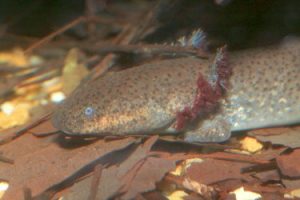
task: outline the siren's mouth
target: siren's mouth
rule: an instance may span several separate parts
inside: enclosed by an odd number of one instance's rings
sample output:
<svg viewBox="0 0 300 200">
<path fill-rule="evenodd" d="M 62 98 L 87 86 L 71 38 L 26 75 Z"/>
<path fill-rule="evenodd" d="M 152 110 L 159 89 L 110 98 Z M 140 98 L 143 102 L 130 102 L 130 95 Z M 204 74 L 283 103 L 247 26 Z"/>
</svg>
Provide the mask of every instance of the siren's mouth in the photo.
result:
<svg viewBox="0 0 300 200">
<path fill-rule="evenodd" d="M 81 128 L 80 128 L 79 124 L 81 124 L 80 121 L 73 123 L 69 120 L 72 120 L 68 118 L 65 113 L 60 110 L 58 110 L 54 112 L 51 118 L 51 122 L 54 127 L 55 128 L 59 131 L 60 131 L 64 134 L 70 136 L 83 136 L 87 134 L 82 134 Z"/>
<path fill-rule="evenodd" d="M 74 133 L 71 129 L 67 127 L 63 121 L 61 120 L 62 119 L 54 116 L 51 118 L 51 122 L 52 124 L 57 130 L 62 132 L 67 135 L 74 135 Z"/>
<path fill-rule="evenodd" d="M 72 134 L 71 128 L 70 130 L 66 125 L 66 119 L 63 113 L 59 110 L 58 110 L 54 112 L 51 118 L 51 122 L 55 129 L 56 128 L 58 130 L 63 132 L 67 134 Z"/>
</svg>

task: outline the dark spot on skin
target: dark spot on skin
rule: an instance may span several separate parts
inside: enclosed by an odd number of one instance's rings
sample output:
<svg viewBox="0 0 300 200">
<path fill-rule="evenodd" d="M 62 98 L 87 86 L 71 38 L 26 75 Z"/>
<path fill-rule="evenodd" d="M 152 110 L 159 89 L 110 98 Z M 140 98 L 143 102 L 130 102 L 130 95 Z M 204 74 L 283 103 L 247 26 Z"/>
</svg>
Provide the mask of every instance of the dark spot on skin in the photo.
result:
<svg viewBox="0 0 300 200">
<path fill-rule="evenodd" d="M 114 113 L 116 113 L 120 110 L 117 108 L 115 108 L 111 110 L 113 114 Z"/>
<path fill-rule="evenodd" d="M 269 89 L 267 87 L 263 87 L 263 91 L 267 92 Z"/>
<path fill-rule="evenodd" d="M 149 88 L 148 84 L 145 84 L 142 89 L 144 91 L 148 91 L 149 89 Z"/>
<path fill-rule="evenodd" d="M 144 99 L 148 99 L 148 93 L 143 93 L 143 95 Z"/>
</svg>

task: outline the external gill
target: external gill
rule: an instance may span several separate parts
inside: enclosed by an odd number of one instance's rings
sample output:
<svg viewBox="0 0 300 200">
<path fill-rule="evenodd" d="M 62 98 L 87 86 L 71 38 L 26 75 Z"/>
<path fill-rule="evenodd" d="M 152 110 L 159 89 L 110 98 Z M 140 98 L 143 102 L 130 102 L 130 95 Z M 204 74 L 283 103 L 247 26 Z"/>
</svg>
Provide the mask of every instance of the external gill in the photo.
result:
<svg viewBox="0 0 300 200">
<path fill-rule="evenodd" d="M 182 130 L 189 121 L 192 121 L 197 118 L 198 114 L 201 112 L 205 113 L 211 111 L 217 104 L 220 99 L 224 94 L 226 90 L 226 88 L 229 83 L 229 79 L 231 74 L 232 74 L 232 70 L 229 65 L 226 47 L 226 45 L 218 50 L 212 66 L 211 76 L 208 81 L 204 77 L 200 72 L 197 82 L 197 91 L 192 106 L 187 106 L 181 111 L 177 113 L 175 127 L 178 130 Z"/>
<path fill-rule="evenodd" d="M 191 35 L 188 37 L 183 36 L 176 41 L 181 45 L 179 46 L 188 47 L 193 47 L 197 49 L 205 49 L 206 47 L 206 34 L 200 29 L 196 29 L 198 30 L 193 31 Z"/>
<path fill-rule="evenodd" d="M 229 65 L 228 56 L 227 46 L 226 45 L 218 49 L 218 50 L 212 66 L 211 74 L 211 78 L 210 82 L 211 84 L 215 89 L 217 93 L 220 93 L 217 95 L 222 95 L 225 93 L 229 86 L 229 78 L 232 74 L 232 69 Z"/>
</svg>

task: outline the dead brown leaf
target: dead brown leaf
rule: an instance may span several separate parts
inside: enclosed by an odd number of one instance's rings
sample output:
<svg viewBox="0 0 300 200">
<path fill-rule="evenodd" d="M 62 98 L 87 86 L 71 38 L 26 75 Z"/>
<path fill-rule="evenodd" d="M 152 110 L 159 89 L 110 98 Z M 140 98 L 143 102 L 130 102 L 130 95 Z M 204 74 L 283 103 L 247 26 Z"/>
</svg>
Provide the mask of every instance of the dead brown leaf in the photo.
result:
<svg viewBox="0 0 300 200">
<path fill-rule="evenodd" d="M 209 159 L 205 159 L 203 162 L 199 163 L 193 163 L 190 167 L 186 169 L 185 177 L 197 182 L 200 183 L 207 185 L 222 181 L 229 179 L 237 179 L 246 180 L 250 179 L 250 176 L 245 174 L 241 174 L 241 169 L 251 165 L 248 163 L 235 162 L 222 160 Z"/>
<path fill-rule="evenodd" d="M 262 194 L 263 193 L 280 193 L 282 197 L 283 195 L 287 190 L 279 185 L 262 185 L 262 184 L 258 182 L 258 183 L 245 184 L 243 185 L 245 189 L 246 190 Z"/>
<path fill-rule="evenodd" d="M 103 169 L 99 185 L 98 187 L 97 198 L 106 199 L 111 198 L 109 197 L 117 196 L 121 199 L 133 199 L 139 194 L 150 191 L 155 189 L 155 183 L 161 180 L 166 173 L 175 167 L 175 161 L 161 158 L 157 157 L 153 157 L 153 155 L 150 150 L 153 145 L 157 140 L 157 137 L 151 137 L 142 145 L 141 145 L 122 163 L 119 166 L 115 165 L 105 169 Z M 81 191 L 88 191 L 91 183 L 91 177 L 77 183 L 71 188 L 72 192 L 63 197 L 66 199 L 86 199 L 88 193 L 84 193 Z"/>
<path fill-rule="evenodd" d="M 143 193 L 143 197 L 147 200 L 154 200 L 152 199 L 159 200 L 167 200 L 167 198 L 163 196 L 163 195 L 156 191 L 151 191 L 153 192 L 148 192 L 144 194 Z"/>
<path fill-rule="evenodd" d="M 290 129 L 290 127 L 279 127 L 275 128 L 267 128 L 257 129 L 249 131 L 249 134 L 255 136 L 264 136 L 279 135 L 283 134 L 289 131 Z"/>
<path fill-rule="evenodd" d="M 129 138 L 107 142 L 103 140 L 99 140 L 93 143 L 79 146 L 76 148 L 64 148 L 57 143 L 55 137 L 36 138 L 30 134 L 26 134 L 10 143 L 0 147 L 0 150 L 7 156 L 14 159 L 14 165 L 0 165 L 0 178 L 9 181 L 10 186 L 5 194 L 3 199 L 22 199 L 23 193 L 23 188 L 26 187 L 31 189 L 33 196 L 40 193 L 50 186 L 71 175 L 75 171 L 79 169 L 94 160 L 109 152 L 123 148 L 136 141 L 132 138 Z"/>
<path fill-rule="evenodd" d="M 218 182 L 215 184 L 212 185 L 220 190 L 219 195 L 221 200 L 222 199 L 226 199 L 230 197 L 231 199 L 232 195 L 229 195 L 229 192 L 233 191 L 238 188 L 242 186 L 243 183 L 242 180 L 238 179 L 229 179 L 222 181 Z M 234 198 L 235 200 L 235 196 L 234 194 Z"/>
<path fill-rule="evenodd" d="M 300 164 L 299 166 L 300 160 L 300 149 L 295 149 L 294 151 L 289 154 L 282 155 L 276 158 L 277 164 L 282 174 L 288 177 L 293 178 L 299 178 L 300 176 Z"/>
<path fill-rule="evenodd" d="M 155 189 L 156 185 L 154 184 L 156 183 L 162 179 L 166 173 L 170 171 L 176 167 L 175 162 L 170 160 L 159 158 L 154 157 L 150 157 L 146 159 L 146 160 L 142 165 L 138 171 L 133 174 L 132 173 L 131 182 L 125 184 L 128 184 L 128 188 L 127 192 L 123 195 L 122 194 L 121 199 L 128 200 L 133 198 L 138 194 L 142 192 L 147 192 Z"/>
<path fill-rule="evenodd" d="M 251 131 L 250 130 L 250 135 L 254 136 L 255 137 L 259 140 L 263 142 L 270 142 L 273 144 L 282 145 L 293 148 L 297 148 L 300 147 L 300 142 L 299 138 L 300 132 L 300 126 L 295 126 L 295 127 L 275 128 L 262 129 Z"/>
<path fill-rule="evenodd" d="M 121 181 L 121 178 L 126 175 L 130 169 L 134 167 L 136 163 L 145 158 L 149 152 L 152 146 L 156 141 L 158 137 L 153 137 L 149 139 L 143 144 L 139 146 L 120 166 L 115 165 L 108 168 L 102 170 L 101 178 L 98 186 L 97 197 L 102 197 L 100 198 L 106 199 L 116 194 L 121 188 L 125 183 Z M 79 182 L 72 187 L 71 188 L 71 193 L 67 194 L 64 198 L 69 199 L 87 199 L 90 185 L 92 179 L 89 177 Z"/>
<path fill-rule="evenodd" d="M 199 157 L 202 158 L 211 158 L 223 160 L 233 161 L 250 163 L 259 164 L 263 164 L 268 163 L 268 160 L 266 159 L 261 158 L 260 155 L 251 156 L 247 155 L 239 154 L 235 153 L 223 152 L 214 152 L 216 153 L 207 154 L 203 154 Z"/>
<path fill-rule="evenodd" d="M 262 172 L 261 172 L 254 174 L 254 177 L 258 178 L 263 183 L 265 183 L 271 181 L 280 181 L 280 177 L 279 173 L 275 168 L 274 170 L 270 170 Z"/>
<path fill-rule="evenodd" d="M 289 189 L 299 189 L 300 187 L 300 179 L 295 179 L 281 178 L 281 180 L 285 187 Z"/>
<path fill-rule="evenodd" d="M 253 157 L 256 157 L 264 160 L 268 160 L 269 161 L 274 159 L 279 156 L 285 151 L 289 148 L 285 147 L 278 147 L 280 148 L 276 147 L 277 148 L 272 147 L 274 148 L 270 148 L 263 151 L 259 154 L 253 155 Z"/>
<path fill-rule="evenodd" d="M 280 200 L 284 199 L 283 194 L 282 194 L 278 192 L 274 192 L 270 193 L 262 193 L 263 200 Z"/>
</svg>

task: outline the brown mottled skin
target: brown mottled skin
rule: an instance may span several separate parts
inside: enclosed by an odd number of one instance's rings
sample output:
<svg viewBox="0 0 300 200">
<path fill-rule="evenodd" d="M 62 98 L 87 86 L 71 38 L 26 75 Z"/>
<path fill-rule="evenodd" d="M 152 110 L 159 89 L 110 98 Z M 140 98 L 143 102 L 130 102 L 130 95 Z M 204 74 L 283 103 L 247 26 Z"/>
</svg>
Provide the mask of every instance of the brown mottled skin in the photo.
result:
<svg viewBox="0 0 300 200">
<path fill-rule="evenodd" d="M 197 90 L 196 84 L 199 73 L 204 74 L 207 80 L 211 79 L 210 74 L 212 59 L 205 60 L 189 57 L 160 61 L 142 65 L 118 72 L 112 72 L 87 85 L 80 87 L 58 108 L 53 117 L 53 125 L 67 134 L 123 135 L 128 134 L 167 133 L 179 132 L 173 128 L 176 120 L 176 114 L 187 106 L 192 106 Z M 300 122 L 300 40 L 294 39 L 273 47 L 241 51 L 229 53 L 229 61 L 233 71 L 230 81 L 230 85 L 227 89 L 226 98 L 220 102 L 220 109 L 217 114 L 229 122 L 229 130 L 232 131 Z M 199 138 L 195 141 L 223 141 L 228 139 L 228 135 L 217 139 Z M 211 123 L 207 120 L 206 128 L 220 123 Z M 202 135 L 201 130 L 196 133 Z M 199 118 L 199 131 L 201 123 Z M 89 114 L 85 111 L 89 108 Z M 188 131 L 188 125 L 184 131 Z"/>
</svg>

